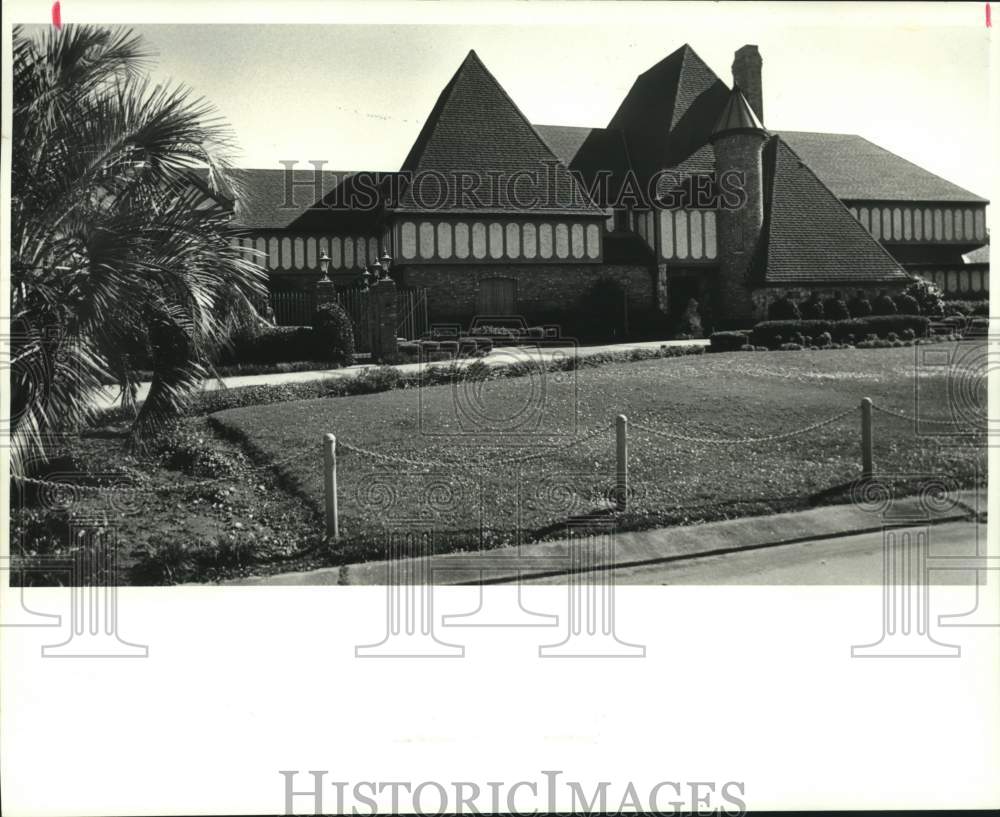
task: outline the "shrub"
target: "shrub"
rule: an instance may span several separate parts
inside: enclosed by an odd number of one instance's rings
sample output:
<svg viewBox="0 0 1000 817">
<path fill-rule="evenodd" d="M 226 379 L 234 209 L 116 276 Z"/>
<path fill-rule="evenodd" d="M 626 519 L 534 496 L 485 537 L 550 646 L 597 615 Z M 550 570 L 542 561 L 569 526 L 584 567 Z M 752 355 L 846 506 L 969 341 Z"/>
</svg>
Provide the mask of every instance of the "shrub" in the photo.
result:
<svg viewBox="0 0 1000 817">
<path fill-rule="evenodd" d="M 908 341 L 914 341 L 916 337 L 915 331 L 911 328 L 904 328 L 901 333 L 901 339 Z"/>
<path fill-rule="evenodd" d="M 859 293 L 847 303 L 849 313 L 851 318 L 863 318 L 869 316 L 873 313 L 873 307 L 871 302 L 865 297 L 863 293 Z"/>
<path fill-rule="evenodd" d="M 841 320 L 848 319 L 850 316 L 847 305 L 843 299 L 836 297 L 830 297 L 824 304 L 824 317 L 830 320 Z"/>
<path fill-rule="evenodd" d="M 889 331 L 886 337 L 887 341 L 894 342 L 900 339 L 895 331 Z"/>
<path fill-rule="evenodd" d="M 768 320 L 798 320 L 801 316 L 800 311 L 798 306 L 786 296 L 770 303 L 768 310 Z"/>
<path fill-rule="evenodd" d="M 487 364 L 480 360 L 476 360 L 462 370 L 462 379 L 469 381 L 482 381 L 488 379 L 490 375 L 491 367 Z"/>
<path fill-rule="evenodd" d="M 745 344 L 740 347 L 740 351 L 749 352 L 756 351 L 756 347 L 750 344 Z"/>
<path fill-rule="evenodd" d="M 944 313 L 944 303 L 940 287 L 933 283 L 922 279 L 917 279 L 907 287 L 904 293 L 917 301 L 920 313 L 929 317 L 941 317 Z"/>
<path fill-rule="evenodd" d="M 785 351 L 790 351 L 801 350 L 804 348 L 802 345 L 795 343 L 783 343 L 779 348 L 780 350 Z"/>
<path fill-rule="evenodd" d="M 741 331 L 725 331 L 713 333 L 710 337 L 710 348 L 712 352 L 724 352 L 740 350 L 747 342 L 747 334 Z"/>
<path fill-rule="evenodd" d="M 948 316 L 955 315 L 989 317 L 989 300 L 960 300 L 956 299 L 944 301 L 942 305 L 943 315 Z"/>
<path fill-rule="evenodd" d="M 875 298 L 872 304 L 872 314 L 879 316 L 893 315 L 897 313 L 896 305 L 892 297 L 885 292 L 883 292 Z"/>
<path fill-rule="evenodd" d="M 895 296 L 893 299 L 896 310 L 898 314 L 909 315 L 920 315 L 920 307 L 918 301 L 913 296 L 909 295 L 904 292 Z"/>
<path fill-rule="evenodd" d="M 355 350 L 353 328 L 349 315 L 339 303 L 327 303 L 318 307 L 314 313 L 312 322 L 315 342 L 321 359 L 327 359 L 345 366 L 353 365 Z"/>
<path fill-rule="evenodd" d="M 354 395 L 376 393 L 398 388 L 405 377 L 396 369 L 391 366 L 377 366 L 366 369 L 353 378 L 345 379 L 347 395 Z"/>
<path fill-rule="evenodd" d="M 813 293 L 809 298 L 800 305 L 799 309 L 802 319 L 822 319 L 824 316 L 824 307 L 817 294 Z"/>
<path fill-rule="evenodd" d="M 833 343 L 831 334 L 828 332 L 824 332 L 814 338 L 814 342 L 817 347 L 829 347 Z"/>
</svg>

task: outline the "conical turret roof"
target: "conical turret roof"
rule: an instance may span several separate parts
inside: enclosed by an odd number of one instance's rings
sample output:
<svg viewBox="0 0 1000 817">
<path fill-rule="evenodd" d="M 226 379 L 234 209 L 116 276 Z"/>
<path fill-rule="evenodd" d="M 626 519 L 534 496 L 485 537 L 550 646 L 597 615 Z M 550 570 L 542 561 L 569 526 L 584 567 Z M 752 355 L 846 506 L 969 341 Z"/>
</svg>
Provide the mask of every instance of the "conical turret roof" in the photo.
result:
<svg viewBox="0 0 1000 817">
<path fill-rule="evenodd" d="M 746 98 L 738 86 L 734 86 L 712 132 L 713 139 L 723 134 L 733 132 L 749 132 L 754 131 L 765 134 L 766 130 L 754 112 Z"/>
</svg>

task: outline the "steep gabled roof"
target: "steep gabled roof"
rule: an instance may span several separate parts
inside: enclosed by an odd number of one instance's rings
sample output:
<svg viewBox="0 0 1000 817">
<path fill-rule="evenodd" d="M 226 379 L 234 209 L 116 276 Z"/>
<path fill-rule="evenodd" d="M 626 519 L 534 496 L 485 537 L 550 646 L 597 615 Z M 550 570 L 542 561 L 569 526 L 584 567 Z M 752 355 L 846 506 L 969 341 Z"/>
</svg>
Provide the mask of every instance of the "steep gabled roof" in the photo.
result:
<svg viewBox="0 0 1000 817">
<path fill-rule="evenodd" d="M 598 195 L 597 205 L 607 206 L 614 201 L 630 168 L 630 164 L 623 134 L 616 129 L 549 125 L 534 125 L 536 131 L 540 134 L 556 156 L 572 171 L 579 174 L 589 191 L 594 190 Z M 599 172 L 604 172 L 607 176 L 606 185 L 594 186 Z"/>
<path fill-rule="evenodd" d="M 839 198 L 846 200 L 881 200 L 986 203 L 986 200 L 857 135 L 781 131 L 782 138 L 805 161 Z"/>
<path fill-rule="evenodd" d="M 805 286 L 840 283 L 846 285 L 857 283 L 900 282 L 907 278 L 906 273 L 892 257 L 849 212 L 846 207 L 779 136 L 773 136 L 765 143 L 763 156 L 765 220 L 753 265 L 754 277 L 763 284 Z"/>
<path fill-rule="evenodd" d="M 685 44 L 638 77 L 611 121 L 608 127 L 623 130 L 635 172 L 645 179 L 663 168 L 673 166 L 705 144 L 729 96 L 728 88 L 701 59 L 690 46 Z"/>
<path fill-rule="evenodd" d="M 403 164 L 402 170 L 424 178 L 421 186 L 414 184 L 402 196 L 400 210 L 424 210 L 432 203 L 440 205 L 431 209 L 460 210 L 480 210 L 494 212 L 568 212 L 598 214 L 599 210 L 582 192 L 567 170 L 475 53 L 471 51 L 440 95 Z M 462 196 L 455 173 L 474 173 L 481 181 L 478 197 Z M 447 183 L 443 192 L 433 174 L 443 174 Z M 517 203 L 536 200 L 538 205 L 527 209 Z M 506 180 L 518 178 L 514 190 L 509 190 Z M 503 180 L 499 185 L 491 181 L 491 174 Z M 523 174 L 537 174 L 537 182 Z M 553 184 L 546 180 L 554 175 Z"/>
</svg>

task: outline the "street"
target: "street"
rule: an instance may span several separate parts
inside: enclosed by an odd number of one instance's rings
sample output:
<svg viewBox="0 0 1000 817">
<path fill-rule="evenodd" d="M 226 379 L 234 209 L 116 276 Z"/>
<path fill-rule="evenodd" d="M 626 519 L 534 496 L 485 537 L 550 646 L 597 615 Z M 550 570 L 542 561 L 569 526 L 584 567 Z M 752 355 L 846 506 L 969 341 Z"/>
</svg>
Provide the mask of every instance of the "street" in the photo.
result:
<svg viewBox="0 0 1000 817">
<path fill-rule="evenodd" d="M 882 532 L 870 532 L 844 537 L 836 537 L 797 544 L 775 546 L 720 555 L 683 559 L 642 566 L 615 569 L 615 583 L 621 585 L 861 585 L 882 583 Z M 978 541 L 981 554 L 985 553 L 986 525 L 967 522 L 950 522 L 930 526 L 930 557 L 969 557 L 975 555 Z M 972 584 L 975 578 L 972 570 L 931 570 L 931 584 Z M 527 584 L 563 584 L 566 580 L 565 575 L 523 581 Z"/>
</svg>

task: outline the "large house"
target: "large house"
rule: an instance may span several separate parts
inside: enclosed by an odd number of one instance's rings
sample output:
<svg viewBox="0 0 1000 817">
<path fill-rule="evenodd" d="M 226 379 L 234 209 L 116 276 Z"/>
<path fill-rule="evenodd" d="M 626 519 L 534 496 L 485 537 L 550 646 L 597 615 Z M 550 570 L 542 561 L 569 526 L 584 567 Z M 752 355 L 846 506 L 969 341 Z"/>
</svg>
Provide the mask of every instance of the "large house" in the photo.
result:
<svg viewBox="0 0 1000 817">
<path fill-rule="evenodd" d="M 686 44 L 639 76 L 606 128 L 532 125 L 475 53 L 470 52 L 439 96 L 399 171 L 320 173 L 311 168 L 242 171 L 244 192 L 234 214 L 243 245 L 265 252 L 273 290 L 309 290 L 324 266 L 340 286 L 359 286 L 365 269 L 387 252 L 393 259 L 392 277 L 400 286 L 424 290 L 431 321 L 467 323 L 477 315 L 520 315 L 530 323 L 561 322 L 575 326 L 584 310 L 605 303 L 609 315 L 631 315 L 631 325 L 667 329 L 694 298 L 712 326 L 748 324 L 765 316 L 769 302 L 783 296 L 897 292 L 917 274 L 937 282 L 952 296 L 986 297 L 988 265 L 981 260 L 986 243 L 985 200 L 856 135 L 776 131 L 765 127 L 760 53 L 753 44 L 736 51 L 731 89 Z"/>
</svg>

